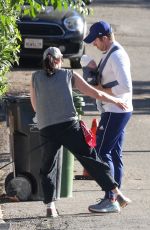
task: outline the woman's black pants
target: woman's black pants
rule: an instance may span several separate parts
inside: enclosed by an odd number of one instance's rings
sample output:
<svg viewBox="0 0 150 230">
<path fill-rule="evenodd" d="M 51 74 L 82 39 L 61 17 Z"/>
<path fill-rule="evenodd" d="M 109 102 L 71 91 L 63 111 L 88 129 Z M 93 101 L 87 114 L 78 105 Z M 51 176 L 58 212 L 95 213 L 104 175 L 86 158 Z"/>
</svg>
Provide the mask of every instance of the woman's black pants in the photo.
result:
<svg viewBox="0 0 150 230">
<path fill-rule="evenodd" d="M 41 139 L 44 143 L 42 147 L 43 153 L 41 164 L 40 173 L 44 197 L 44 203 L 46 204 L 54 200 L 55 189 L 56 181 L 56 177 L 57 163 L 56 165 L 57 155 L 58 151 L 62 145 L 69 150 L 89 173 L 93 178 L 100 186 L 104 191 L 109 191 L 117 187 L 117 184 L 111 176 L 109 167 L 107 164 L 100 160 L 94 148 L 89 147 L 85 140 L 85 138 L 79 121 L 71 121 L 55 125 L 49 126 L 40 130 Z"/>
</svg>

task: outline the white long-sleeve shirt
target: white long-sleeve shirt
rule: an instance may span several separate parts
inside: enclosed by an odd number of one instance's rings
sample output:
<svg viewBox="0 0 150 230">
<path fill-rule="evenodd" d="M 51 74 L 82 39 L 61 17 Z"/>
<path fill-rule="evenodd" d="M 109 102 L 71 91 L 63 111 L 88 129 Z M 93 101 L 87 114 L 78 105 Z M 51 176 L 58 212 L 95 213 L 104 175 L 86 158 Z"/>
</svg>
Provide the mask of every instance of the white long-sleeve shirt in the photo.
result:
<svg viewBox="0 0 150 230">
<path fill-rule="evenodd" d="M 119 49 L 113 52 L 108 59 L 104 68 L 102 72 L 101 84 L 103 86 L 115 83 L 113 87 L 111 88 L 112 92 L 116 97 L 121 98 L 125 101 L 128 107 L 129 108 L 125 111 L 121 110 L 120 108 L 115 105 L 111 103 L 103 102 L 97 100 L 97 107 L 100 112 L 104 111 L 107 112 L 114 112 L 119 113 L 126 112 L 130 112 L 133 110 L 132 101 L 132 83 L 130 67 L 130 60 L 128 55 L 124 49 L 118 42 L 114 42 L 110 48 L 107 52 L 107 53 L 103 54 L 102 59 L 102 63 L 106 57 L 108 53 L 114 46 L 118 46 L 120 48 Z"/>
</svg>

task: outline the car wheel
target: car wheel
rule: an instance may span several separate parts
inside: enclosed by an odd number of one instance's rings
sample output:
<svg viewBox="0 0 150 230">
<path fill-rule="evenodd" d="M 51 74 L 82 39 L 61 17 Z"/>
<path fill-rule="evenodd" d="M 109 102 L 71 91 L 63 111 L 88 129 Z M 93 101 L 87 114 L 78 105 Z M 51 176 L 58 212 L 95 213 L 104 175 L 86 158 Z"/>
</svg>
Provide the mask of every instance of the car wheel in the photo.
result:
<svg viewBox="0 0 150 230">
<path fill-rule="evenodd" d="M 70 59 L 70 64 L 71 68 L 78 69 L 76 68 L 81 68 L 80 59 L 81 58 L 77 58 L 75 59 Z"/>
</svg>

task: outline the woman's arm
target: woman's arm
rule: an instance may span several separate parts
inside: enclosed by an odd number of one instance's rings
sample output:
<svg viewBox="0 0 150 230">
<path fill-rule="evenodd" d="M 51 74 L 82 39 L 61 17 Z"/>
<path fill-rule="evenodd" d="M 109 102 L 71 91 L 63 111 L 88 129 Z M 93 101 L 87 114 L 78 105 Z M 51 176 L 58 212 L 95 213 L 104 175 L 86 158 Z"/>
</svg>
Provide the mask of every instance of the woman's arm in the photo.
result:
<svg viewBox="0 0 150 230">
<path fill-rule="evenodd" d="M 74 72 L 74 87 L 76 88 L 82 93 L 86 95 L 102 101 L 110 102 L 115 104 L 123 110 L 126 110 L 127 108 L 126 104 L 120 99 L 112 96 L 106 93 L 96 89 L 87 83 L 78 73 Z"/>
<path fill-rule="evenodd" d="M 99 85 L 93 87 L 96 88 L 98 90 L 99 90 L 108 94 L 112 96 L 115 96 L 112 91 L 112 88 L 103 88 L 102 85 L 99 84 Z"/>
</svg>

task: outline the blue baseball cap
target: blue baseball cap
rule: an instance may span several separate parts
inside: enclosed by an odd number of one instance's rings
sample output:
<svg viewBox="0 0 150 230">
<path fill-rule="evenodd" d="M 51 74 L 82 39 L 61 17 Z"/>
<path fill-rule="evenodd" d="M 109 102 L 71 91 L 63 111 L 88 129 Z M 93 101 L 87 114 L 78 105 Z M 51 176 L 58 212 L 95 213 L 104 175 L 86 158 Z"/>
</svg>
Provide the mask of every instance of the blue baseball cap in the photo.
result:
<svg viewBox="0 0 150 230">
<path fill-rule="evenodd" d="M 107 36 L 107 35 L 112 33 L 112 29 L 111 25 L 104 21 L 100 21 L 95 23 L 90 27 L 89 34 L 84 38 L 84 42 L 86 43 L 90 43 L 94 41 L 97 37 L 103 36 Z"/>
</svg>

